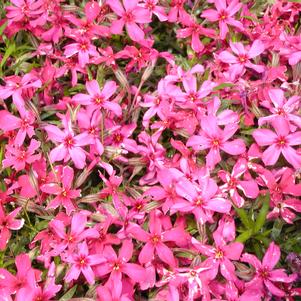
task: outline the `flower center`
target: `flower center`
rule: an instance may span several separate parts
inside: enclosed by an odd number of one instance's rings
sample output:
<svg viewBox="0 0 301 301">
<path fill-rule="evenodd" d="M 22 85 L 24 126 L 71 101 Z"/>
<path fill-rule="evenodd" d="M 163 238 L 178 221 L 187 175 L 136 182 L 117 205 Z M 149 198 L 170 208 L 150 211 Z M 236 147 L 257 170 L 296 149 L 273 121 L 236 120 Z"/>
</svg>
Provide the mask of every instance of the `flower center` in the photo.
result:
<svg viewBox="0 0 301 301">
<path fill-rule="evenodd" d="M 160 237 L 158 235 L 154 235 L 151 239 L 151 241 L 155 244 L 156 244 L 160 241 Z"/>
<path fill-rule="evenodd" d="M 89 47 L 88 43 L 86 42 L 82 42 L 79 46 L 80 50 L 83 51 L 87 51 Z"/>
<path fill-rule="evenodd" d="M 126 23 L 130 23 L 134 21 L 134 17 L 132 13 L 133 12 L 126 12 L 123 17 L 124 17 L 124 19 Z"/>
<path fill-rule="evenodd" d="M 279 137 L 277 142 L 278 146 L 282 147 L 286 145 L 287 142 L 285 137 L 281 136 L 282 137 Z"/>
<path fill-rule="evenodd" d="M 114 138 L 115 143 L 118 143 L 122 142 L 123 138 L 123 136 L 119 133 L 117 133 L 115 134 L 113 140 Z"/>
<path fill-rule="evenodd" d="M 218 138 L 217 140 L 216 138 L 212 140 L 212 146 L 217 148 L 218 147 L 220 146 L 220 142 Z"/>
<path fill-rule="evenodd" d="M 61 196 L 66 197 L 67 197 L 67 192 L 64 188 L 61 193 Z"/>
<path fill-rule="evenodd" d="M 215 258 L 218 259 L 222 259 L 224 256 L 224 252 L 222 250 L 218 249 L 217 249 L 215 253 Z"/>
<path fill-rule="evenodd" d="M 248 59 L 249 58 L 245 55 L 240 55 L 238 58 L 240 63 L 245 63 Z"/>
<path fill-rule="evenodd" d="M 98 105 L 102 104 L 104 100 L 104 98 L 100 95 L 99 95 L 94 98 L 94 102 Z"/>
<path fill-rule="evenodd" d="M 265 267 L 259 270 L 259 276 L 264 279 L 267 279 L 268 278 L 270 273 L 269 274 L 269 270 Z"/>
<path fill-rule="evenodd" d="M 219 15 L 219 19 L 222 21 L 225 21 L 223 20 L 227 19 L 228 15 L 226 11 L 221 11 Z"/>
<path fill-rule="evenodd" d="M 66 137 L 64 143 L 65 141 L 65 146 L 68 148 L 70 148 L 74 146 L 74 140 L 72 136 L 68 136 Z"/>
</svg>

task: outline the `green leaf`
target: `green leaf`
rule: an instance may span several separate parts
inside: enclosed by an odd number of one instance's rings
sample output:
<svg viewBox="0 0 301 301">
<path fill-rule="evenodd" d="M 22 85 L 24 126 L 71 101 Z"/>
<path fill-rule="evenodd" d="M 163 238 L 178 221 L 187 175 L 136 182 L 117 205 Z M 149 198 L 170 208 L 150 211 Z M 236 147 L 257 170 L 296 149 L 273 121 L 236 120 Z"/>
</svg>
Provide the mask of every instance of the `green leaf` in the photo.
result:
<svg viewBox="0 0 301 301">
<path fill-rule="evenodd" d="M 10 43 L 6 50 L 1 62 L 0 67 L 2 68 L 5 63 L 9 57 L 14 51 L 15 53 L 16 46 L 15 48 L 15 44 L 14 41 L 11 45 Z"/>
<path fill-rule="evenodd" d="M 301 3 L 301 0 L 286 0 L 289 2 L 297 3 Z"/>
<path fill-rule="evenodd" d="M 250 239 L 253 233 L 252 229 L 251 229 L 249 230 L 248 230 L 239 235 L 236 239 L 236 242 L 240 242 L 243 243 L 249 239 L 249 237 Z"/>
<path fill-rule="evenodd" d="M 77 288 L 77 285 L 73 286 L 69 291 L 68 289 L 67 293 L 62 296 L 59 300 L 60 301 L 67 301 L 71 299 L 75 293 Z"/>
<path fill-rule="evenodd" d="M 266 220 L 266 217 L 268 213 L 269 209 L 270 195 L 268 194 L 264 195 L 266 196 L 262 196 L 262 206 L 258 215 L 256 219 L 254 230 L 254 233 L 260 232 L 259 231 L 263 226 Z"/>
<path fill-rule="evenodd" d="M 223 83 L 219 85 L 214 88 L 213 87 L 213 91 L 217 91 L 223 89 L 227 87 L 231 87 L 236 86 L 234 84 L 230 83 Z"/>
<path fill-rule="evenodd" d="M 7 20 L 5 23 L 0 26 L 0 35 L 1 37 L 7 25 Z"/>
<path fill-rule="evenodd" d="M 241 221 L 246 228 L 248 230 L 252 230 L 254 226 L 254 223 L 252 219 L 248 216 L 246 211 L 244 209 L 235 207 L 236 208 L 234 208 L 240 218 Z"/>
</svg>

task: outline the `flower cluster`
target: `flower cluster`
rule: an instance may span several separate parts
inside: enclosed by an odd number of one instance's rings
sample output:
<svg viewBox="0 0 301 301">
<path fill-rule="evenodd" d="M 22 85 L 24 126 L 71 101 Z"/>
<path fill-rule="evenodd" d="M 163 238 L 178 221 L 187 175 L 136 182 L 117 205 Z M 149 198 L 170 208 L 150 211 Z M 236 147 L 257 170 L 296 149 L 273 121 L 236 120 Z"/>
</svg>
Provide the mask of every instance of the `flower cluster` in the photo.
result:
<svg viewBox="0 0 301 301">
<path fill-rule="evenodd" d="M 300 1 L 178 0 L 50 0 L 4 0 L 0 5 L 0 167 L 0 300 L 17 301 L 84 300 L 114 301 L 153 300 L 160 301 L 227 300 L 231 301 L 292 300 L 301 294 L 300 282 L 301 170 L 301 101 L 300 92 L 301 66 Z"/>
</svg>

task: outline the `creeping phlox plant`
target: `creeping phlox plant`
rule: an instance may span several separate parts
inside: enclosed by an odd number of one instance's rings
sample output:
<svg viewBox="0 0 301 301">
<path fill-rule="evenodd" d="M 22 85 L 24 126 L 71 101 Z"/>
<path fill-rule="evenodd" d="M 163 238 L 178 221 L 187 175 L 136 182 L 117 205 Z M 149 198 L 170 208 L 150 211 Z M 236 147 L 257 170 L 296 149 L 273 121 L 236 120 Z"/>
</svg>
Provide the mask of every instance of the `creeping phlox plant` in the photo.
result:
<svg viewBox="0 0 301 301">
<path fill-rule="evenodd" d="M 301 106 L 301 0 L 98 0 L 1 0 L 0 8 L 0 301 L 48 301 L 52 300 L 111 301 L 151 300 L 156 301 L 260 301 L 301 300 Z"/>
</svg>

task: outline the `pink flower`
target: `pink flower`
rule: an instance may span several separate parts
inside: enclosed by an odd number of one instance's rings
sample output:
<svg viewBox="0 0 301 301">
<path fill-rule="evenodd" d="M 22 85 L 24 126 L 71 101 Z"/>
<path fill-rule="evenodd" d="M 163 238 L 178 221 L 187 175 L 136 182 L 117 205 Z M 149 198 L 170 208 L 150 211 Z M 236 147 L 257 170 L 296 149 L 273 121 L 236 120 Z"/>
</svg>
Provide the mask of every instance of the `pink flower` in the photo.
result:
<svg viewBox="0 0 301 301">
<path fill-rule="evenodd" d="M 17 171 L 19 171 L 25 169 L 26 164 L 30 164 L 40 159 L 41 158 L 41 154 L 34 154 L 36 150 L 40 147 L 41 143 L 38 141 L 34 139 L 30 140 L 30 144 L 26 150 L 23 146 L 6 145 L 6 148 L 5 159 L 2 161 L 3 167 L 13 166 L 13 168 Z"/>
<path fill-rule="evenodd" d="M 51 221 L 49 225 L 50 227 L 55 233 L 62 241 L 56 248 L 57 248 L 61 251 L 68 247 L 69 250 L 73 250 L 79 243 L 86 239 L 96 238 L 100 237 L 98 231 L 94 228 L 90 228 L 86 229 L 87 223 L 87 216 L 80 212 L 79 213 L 75 213 L 72 217 L 71 223 L 71 227 L 69 231 L 66 231 L 66 227 L 62 221 L 57 219 Z"/>
<path fill-rule="evenodd" d="M 252 64 L 250 60 L 251 59 L 261 54 L 265 49 L 264 44 L 259 40 L 255 40 L 250 48 L 248 49 L 245 48 L 242 43 L 238 42 L 234 43 L 230 41 L 230 46 L 232 50 L 236 55 L 236 56 L 227 51 L 222 51 L 218 57 L 221 61 L 232 65 L 232 69 L 235 69 L 237 73 L 242 73 L 246 67 L 250 68 L 260 73 L 264 72 L 265 68 L 264 66 Z"/>
<path fill-rule="evenodd" d="M 157 5 L 159 1 L 157 0 L 144 0 L 144 2 L 142 5 L 142 6 L 150 11 L 150 13 L 156 15 L 161 22 L 166 21 L 167 21 L 168 17 L 166 14 L 165 10 L 166 9 L 162 6 Z"/>
<path fill-rule="evenodd" d="M 9 230 L 18 230 L 22 228 L 24 224 L 24 219 L 17 220 L 16 217 L 21 210 L 22 209 L 21 207 L 17 208 L 6 215 L 2 205 L 0 205 L 0 229 L 1 227 L 0 234 L 0 250 L 4 250 L 11 236 L 11 231 Z"/>
<path fill-rule="evenodd" d="M 14 301 L 34 300 L 30 299 L 33 295 L 33 291 L 36 287 L 36 280 L 40 280 L 40 273 L 39 273 L 31 267 L 31 263 L 28 254 L 21 254 L 16 256 L 15 263 L 17 270 L 17 274 L 13 275 L 5 269 L 0 268 L 0 287 L 2 288 L 10 294 L 15 294 Z"/>
<path fill-rule="evenodd" d="M 175 228 L 162 232 L 162 223 L 159 217 L 153 212 L 151 212 L 149 226 L 150 234 L 138 226 L 133 226 L 129 229 L 129 233 L 137 240 L 142 241 L 146 243 L 142 249 L 139 254 L 139 262 L 143 264 L 149 263 L 153 260 L 155 251 L 160 259 L 165 263 L 172 267 L 176 267 L 176 262 L 172 250 L 164 243 L 170 241 L 181 241 L 185 236 L 183 230 L 179 228 Z"/>
<path fill-rule="evenodd" d="M 213 116 L 205 116 L 201 118 L 201 126 L 202 130 L 199 135 L 196 135 L 189 138 L 187 142 L 187 146 L 191 146 L 197 150 L 204 150 L 209 148 L 210 150 L 206 157 L 206 164 L 208 168 L 213 169 L 217 163 L 221 162 L 220 149 L 231 155 L 237 155 L 241 154 L 245 152 L 245 144 L 242 139 L 237 139 L 230 141 L 228 141 L 234 134 L 238 129 L 238 124 L 229 124 L 225 126 L 223 130 L 219 127 L 217 123 L 217 119 Z"/>
<path fill-rule="evenodd" d="M 26 134 L 30 139 L 34 134 L 34 128 L 33 123 L 34 125 L 35 119 L 33 113 L 29 111 L 27 111 L 21 106 L 19 110 L 21 117 L 21 118 L 15 116 L 5 110 L 0 111 L 0 129 L 1 129 L 6 132 L 14 130 L 19 129 L 14 141 L 18 146 L 22 145 L 26 137 Z"/>
<path fill-rule="evenodd" d="M 42 82 L 34 75 L 30 73 L 26 73 L 23 77 L 15 76 L 10 76 L 5 78 L 5 82 L 6 84 L 4 87 L 0 85 L 0 99 L 6 99 L 11 96 L 15 105 L 19 108 L 19 107 L 23 107 L 24 109 L 24 105 L 25 105 L 22 93 L 25 91 L 27 92 L 30 88 L 39 88 L 42 86 Z"/>
<path fill-rule="evenodd" d="M 86 133 L 82 133 L 78 135 L 74 134 L 71 124 L 71 120 L 67 120 L 65 123 L 65 130 L 63 131 L 57 127 L 53 125 L 48 125 L 44 128 L 47 132 L 48 138 L 60 144 L 54 148 L 50 152 L 50 158 L 51 162 L 54 162 L 64 160 L 65 163 L 71 158 L 74 163 L 76 168 L 81 169 L 86 165 L 86 154 L 82 147 L 91 143 L 91 137 Z"/>
<path fill-rule="evenodd" d="M 78 279 L 79 275 L 82 273 L 86 279 L 89 284 L 92 285 L 95 283 L 95 275 L 91 267 L 105 262 L 105 258 L 100 254 L 90 255 L 88 248 L 86 241 L 78 245 L 78 252 L 70 255 L 64 260 L 72 265 L 68 271 L 65 277 L 66 282 L 70 282 L 70 281 Z"/>
<path fill-rule="evenodd" d="M 53 183 L 45 184 L 41 186 L 41 190 L 46 193 L 56 195 L 56 197 L 48 204 L 47 208 L 52 208 L 54 209 L 61 205 L 65 208 L 68 215 L 70 215 L 73 210 L 74 212 L 75 208 L 72 200 L 80 196 L 80 190 L 72 189 L 72 184 L 74 176 L 74 171 L 70 166 L 66 166 L 62 168 L 61 182 L 62 186 L 57 183 Z"/>
<path fill-rule="evenodd" d="M 110 274 L 110 278 L 109 278 L 108 282 L 114 284 L 121 282 L 122 278 L 122 274 L 125 274 L 135 282 L 143 282 L 145 277 L 146 273 L 145 269 L 141 266 L 137 264 L 128 262 L 131 260 L 133 254 L 134 248 L 133 244 L 131 240 L 125 239 L 123 242 L 122 246 L 119 251 L 119 255 L 117 256 L 114 250 L 111 246 L 106 246 L 102 253 L 106 259 L 106 262 L 96 267 L 96 271 L 97 275 L 102 276 Z"/>
<path fill-rule="evenodd" d="M 296 279 L 296 275 L 294 274 L 287 276 L 284 269 L 278 269 L 274 270 L 275 265 L 276 265 L 280 258 L 280 248 L 272 242 L 266 252 L 261 263 L 256 256 L 246 253 L 242 255 L 241 261 L 246 262 L 253 266 L 256 270 L 254 277 L 251 281 L 246 284 L 246 287 L 256 287 L 259 291 L 262 296 L 266 290 L 276 296 L 282 297 L 286 294 L 274 284 L 274 282 L 279 283 L 283 282 L 286 283 L 291 283 Z"/>
<path fill-rule="evenodd" d="M 86 82 L 86 88 L 89 94 L 90 95 L 80 93 L 73 96 L 73 99 L 76 103 L 84 105 L 90 105 L 94 109 L 104 108 L 105 109 L 112 112 L 117 116 L 122 116 L 122 110 L 119 104 L 113 101 L 108 101 L 115 92 L 117 88 L 117 84 L 113 81 L 107 81 L 101 91 L 99 85 L 96 80 L 91 80 L 93 81 Z"/>
<path fill-rule="evenodd" d="M 226 0 L 215 0 L 214 3 L 216 7 L 216 10 L 211 9 L 205 10 L 202 13 L 201 17 L 205 18 L 212 22 L 214 22 L 218 21 L 219 23 L 220 35 L 221 39 L 225 39 L 228 32 L 229 31 L 227 25 L 230 25 L 235 27 L 243 31 L 244 30 L 243 25 L 242 23 L 234 19 L 233 17 L 239 10 L 242 6 L 242 3 L 241 3 L 237 0 L 228 1 L 228 7 Z"/>
<path fill-rule="evenodd" d="M 123 7 L 119 0 L 111 0 L 107 3 L 113 11 L 120 17 L 120 19 L 113 21 L 111 27 L 111 32 L 114 34 L 121 34 L 124 26 L 125 26 L 128 34 L 133 41 L 140 42 L 144 40 L 144 31 L 135 23 L 142 24 L 151 23 L 151 18 L 149 10 L 138 6 L 138 0 L 123 0 Z"/>
<path fill-rule="evenodd" d="M 96 49 L 96 47 L 92 44 L 91 44 L 90 40 L 82 38 L 77 42 L 66 45 L 65 48 L 64 55 L 68 58 L 74 55 L 74 54 L 78 54 L 78 60 L 80 67 L 84 68 L 86 65 L 90 63 L 90 57 L 94 57 L 94 58 L 99 56 L 99 54 Z"/>
<path fill-rule="evenodd" d="M 276 133 L 268 129 L 257 129 L 253 132 L 253 136 L 259 146 L 270 146 L 263 152 L 262 159 L 265 165 L 274 165 L 277 161 L 281 153 L 282 153 L 286 160 L 296 169 L 301 167 L 301 153 L 299 153 L 293 148 L 291 146 L 301 145 L 301 131 L 295 132 L 290 134 L 289 128 L 287 124 L 281 122 L 281 119 L 277 119 L 277 122 L 273 120 L 272 124 L 276 132 Z"/>
<path fill-rule="evenodd" d="M 177 38 L 186 38 L 191 36 L 191 46 L 194 51 L 198 53 L 203 51 L 204 50 L 204 46 L 200 40 L 200 35 L 213 38 L 215 35 L 215 31 L 212 29 L 206 28 L 197 23 L 196 22 L 189 14 L 185 13 L 182 17 L 181 22 L 186 28 L 177 30 Z"/>
<path fill-rule="evenodd" d="M 192 242 L 193 246 L 197 248 L 200 253 L 208 257 L 202 264 L 202 267 L 208 267 L 211 269 L 203 273 L 211 279 L 215 279 L 220 268 L 221 274 L 228 280 L 235 281 L 237 278 L 235 274 L 235 267 L 231 260 L 239 260 L 244 246 L 243 244 L 238 242 L 234 242 L 227 244 L 223 239 L 217 231 L 213 235 L 215 246 L 207 245 L 201 243 L 194 238 L 192 238 Z"/>
<path fill-rule="evenodd" d="M 177 193 L 188 201 L 181 200 L 176 203 L 172 208 L 174 210 L 178 210 L 182 212 L 192 212 L 195 216 L 196 220 L 202 224 L 204 224 L 207 222 L 213 222 L 213 216 L 214 212 L 225 213 L 229 213 L 231 209 L 231 203 L 219 195 L 218 194 L 218 187 L 212 178 L 211 180 L 208 176 L 204 176 L 199 178 L 198 185 L 196 183 L 192 183 L 185 178 L 180 179 L 175 186 Z"/>
<path fill-rule="evenodd" d="M 95 152 L 96 154 L 101 155 L 103 154 L 104 149 L 103 145 L 100 140 L 101 131 L 100 126 L 102 119 L 101 111 L 92 109 L 94 108 L 89 107 L 85 110 L 86 109 L 81 109 L 77 114 L 77 116 L 78 124 L 82 131 L 83 132 L 85 131 L 89 136 L 91 141 L 90 148 L 93 153 Z"/>
<path fill-rule="evenodd" d="M 257 183 L 252 179 L 244 180 L 240 180 L 240 177 L 245 174 L 248 169 L 248 162 L 244 159 L 239 159 L 237 163 L 234 166 L 231 175 L 227 172 L 223 170 L 218 171 L 218 175 L 226 184 L 220 187 L 224 191 L 228 191 L 234 203 L 238 207 L 242 207 L 244 204 L 244 198 L 239 195 L 238 190 L 241 190 L 244 194 L 247 197 L 255 199 L 259 195 L 259 191 Z"/>
<path fill-rule="evenodd" d="M 272 114 L 268 116 L 259 118 L 258 122 L 259 126 L 264 125 L 262 124 L 269 123 L 275 121 L 280 118 L 284 118 L 287 122 L 287 123 L 291 122 L 301 128 L 301 117 L 297 113 L 297 111 L 300 106 L 300 98 L 297 96 L 292 96 L 287 100 L 285 99 L 283 90 L 279 89 L 269 89 L 268 94 L 272 104 L 264 102 L 263 103 L 264 106 L 268 107 L 268 108 Z M 293 114 L 295 110 L 296 114 Z M 273 107 L 270 105 L 273 104 Z"/>
</svg>

